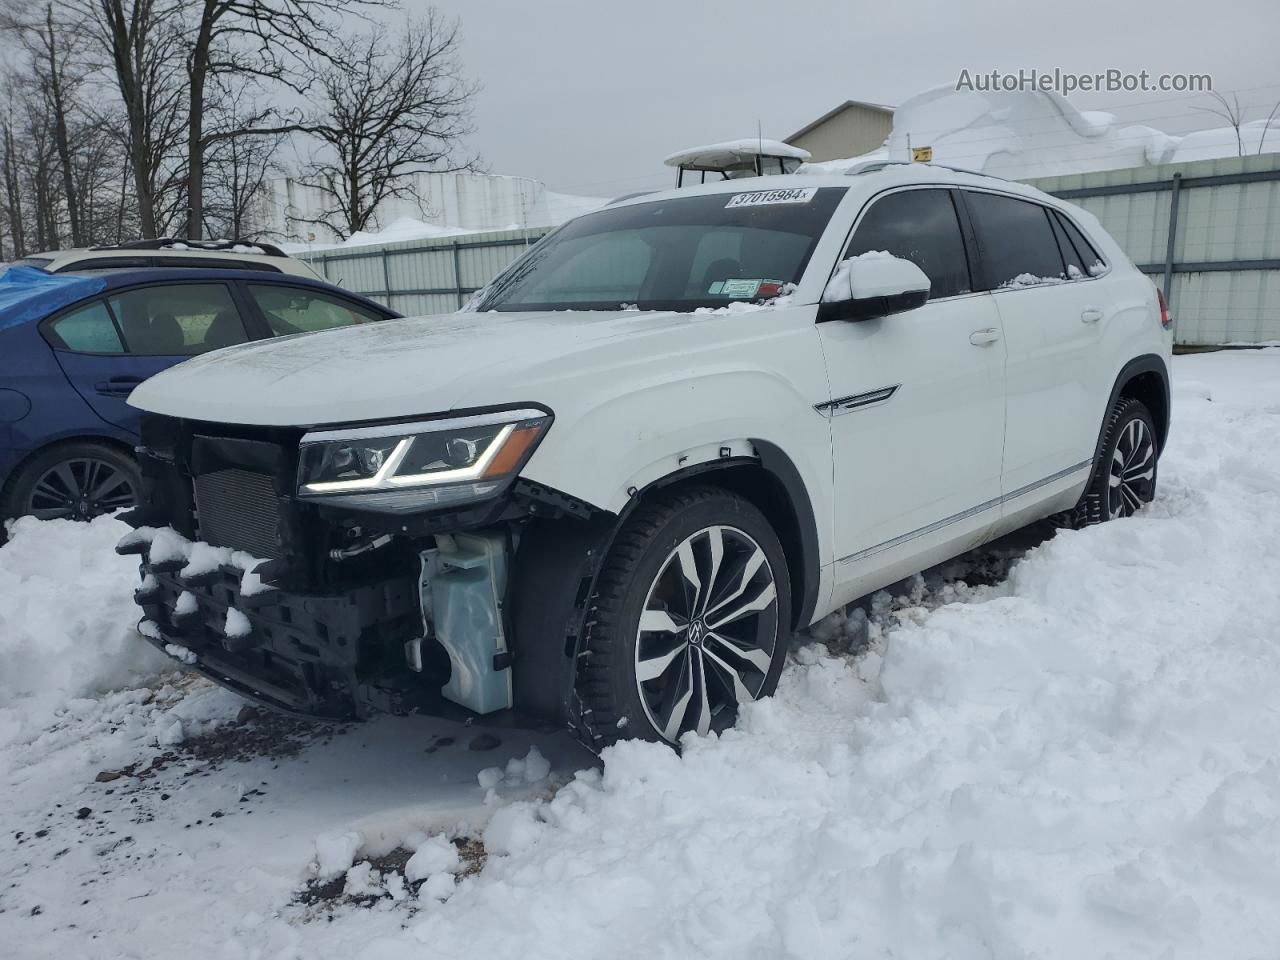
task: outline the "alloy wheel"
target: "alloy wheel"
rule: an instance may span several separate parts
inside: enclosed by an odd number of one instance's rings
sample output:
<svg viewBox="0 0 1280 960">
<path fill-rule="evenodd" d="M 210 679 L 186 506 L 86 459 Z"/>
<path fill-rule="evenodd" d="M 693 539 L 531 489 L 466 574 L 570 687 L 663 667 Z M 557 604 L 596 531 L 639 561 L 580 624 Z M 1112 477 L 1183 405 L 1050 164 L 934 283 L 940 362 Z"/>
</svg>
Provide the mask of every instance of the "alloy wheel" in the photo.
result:
<svg viewBox="0 0 1280 960">
<path fill-rule="evenodd" d="M 1154 439 L 1144 420 L 1135 418 L 1129 421 L 1121 432 L 1109 465 L 1107 496 L 1107 516 L 1112 519 L 1131 516 L 1153 497 L 1156 462 L 1156 452 Z"/>
<path fill-rule="evenodd" d="M 639 624 L 635 648 L 635 675 L 640 697 L 651 725 L 668 742 L 676 742 L 682 733 L 694 729 L 699 735 L 731 725 L 738 705 L 759 698 L 775 655 L 778 638 L 777 585 L 764 550 L 749 534 L 733 526 L 717 525 L 697 531 L 680 542 L 667 556 L 648 592 Z"/>
<path fill-rule="evenodd" d="M 102 514 L 136 505 L 136 493 L 132 479 L 115 465 L 96 458 L 76 458 L 63 461 L 53 466 L 37 480 L 28 496 L 25 512 L 40 519 L 69 519 L 86 521 Z"/>
</svg>

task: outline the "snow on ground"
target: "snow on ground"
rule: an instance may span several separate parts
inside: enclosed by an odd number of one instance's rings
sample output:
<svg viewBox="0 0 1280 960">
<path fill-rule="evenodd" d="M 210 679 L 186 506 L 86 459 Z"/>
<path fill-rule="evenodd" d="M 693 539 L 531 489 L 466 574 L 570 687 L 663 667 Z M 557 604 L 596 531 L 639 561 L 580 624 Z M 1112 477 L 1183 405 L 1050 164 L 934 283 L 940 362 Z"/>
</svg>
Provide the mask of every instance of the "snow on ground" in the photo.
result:
<svg viewBox="0 0 1280 960">
<path fill-rule="evenodd" d="M 995 546 L 873 601 L 869 614 L 831 617 L 797 653 L 776 697 L 749 709 L 736 730 L 687 743 L 682 757 L 654 744 L 620 744 L 595 765 L 563 737 L 501 731 L 497 736 L 415 717 L 335 729 L 242 714 L 235 696 L 170 674 L 106 695 L 113 663 L 148 673 L 127 633 L 129 572 L 110 554 L 111 520 L 80 528 L 23 524 L 0 553 L 0 797 L 0 940 L 13 957 L 437 958 L 647 957 L 1169 957 L 1271 957 L 1280 938 L 1280 704 L 1274 692 L 1280 682 L 1280 349 L 1176 358 L 1175 422 L 1156 503 L 1129 521 Z M 31 647 L 41 642 L 58 652 L 42 691 Z M 414 849 L 411 886 L 381 853 Z M 299 896 L 306 883 L 332 875 L 330 897 Z"/>
</svg>

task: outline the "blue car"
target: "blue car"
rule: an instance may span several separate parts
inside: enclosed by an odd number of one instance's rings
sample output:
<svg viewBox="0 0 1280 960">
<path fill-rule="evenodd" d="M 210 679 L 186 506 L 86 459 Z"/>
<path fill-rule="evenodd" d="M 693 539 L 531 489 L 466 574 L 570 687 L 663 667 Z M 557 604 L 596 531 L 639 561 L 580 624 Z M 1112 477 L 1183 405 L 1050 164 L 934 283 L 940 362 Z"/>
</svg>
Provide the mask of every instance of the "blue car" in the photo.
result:
<svg viewBox="0 0 1280 960">
<path fill-rule="evenodd" d="M 0 519 L 24 515 L 84 520 L 133 505 L 141 483 L 132 451 L 139 439 L 139 412 L 126 403 L 132 389 L 145 379 L 192 356 L 237 343 L 399 317 L 378 303 L 320 281 L 283 273 L 219 268 L 149 268 L 54 274 L 35 267 L 12 266 L 0 274 Z"/>
</svg>

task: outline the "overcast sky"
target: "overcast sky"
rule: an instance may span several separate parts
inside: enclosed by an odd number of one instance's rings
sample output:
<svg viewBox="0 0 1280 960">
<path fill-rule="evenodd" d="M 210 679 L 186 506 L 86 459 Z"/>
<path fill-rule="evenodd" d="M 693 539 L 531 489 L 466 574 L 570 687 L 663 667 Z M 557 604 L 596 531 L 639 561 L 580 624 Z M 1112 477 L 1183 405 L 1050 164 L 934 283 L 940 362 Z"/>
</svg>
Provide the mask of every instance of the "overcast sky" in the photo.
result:
<svg viewBox="0 0 1280 960">
<path fill-rule="evenodd" d="M 462 20 L 465 67 L 484 88 L 477 101 L 472 148 L 481 152 L 489 172 L 538 177 L 558 191 L 610 196 L 674 183 L 660 159 L 672 151 L 699 143 L 755 135 L 758 120 L 766 137 L 783 138 L 846 99 L 895 104 L 929 87 L 955 82 L 960 72 L 1058 67 L 1079 73 L 1107 70 L 1210 73 L 1218 91 L 1238 91 L 1251 119 L 1262 119 L 1280 97 L 1280 0 L 1206 0 L 1184 7 L 1161 0 L 1074 0 L 1049 5 L 1023 0 L 917 3 L 860 3 L 849 0 L 631 0 L 436 0 L 435 7 Z M 1192 106 L 1210 103 L 1207 97 L 1119 93 L 1073 95 L 1079 108 L 1110 110 L 1129 122 L 1143 122 L 1173 133 L 1223 124 Z M 403 0 L 409 11 L 425 9 L 427 0 Z"/>
</svg>

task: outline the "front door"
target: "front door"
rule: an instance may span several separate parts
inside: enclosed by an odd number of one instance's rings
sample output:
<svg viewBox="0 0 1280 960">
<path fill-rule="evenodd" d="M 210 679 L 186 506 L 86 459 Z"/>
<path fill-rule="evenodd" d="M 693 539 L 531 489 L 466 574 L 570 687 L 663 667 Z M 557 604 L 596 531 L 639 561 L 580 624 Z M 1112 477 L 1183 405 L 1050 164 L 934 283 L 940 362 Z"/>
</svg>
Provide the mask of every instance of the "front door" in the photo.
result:
<svg viewBox="0 0 1280 960">
<path fill-rule="evenodd" d="M 882 584 L 872 582 L 877 575 L 895 577 L 897 567 L 908 569 L 917 558 L 942 544 L 981 540 L 997 519 L 1004 433 L 1004 348 L 999 316 L 990 294 L 973 292 L 965 245 L 951 191 L 939 188 L 915 188 L 882 195 L 862 214 L 845 257 L 879 249 L 916 262 L 931 280 L 931 301 L 918 309 L 863 322 L 832 321 L 819 324 L 830 384 L 835 497 L 836 588 L 843 601 Z"/>
</svg>

